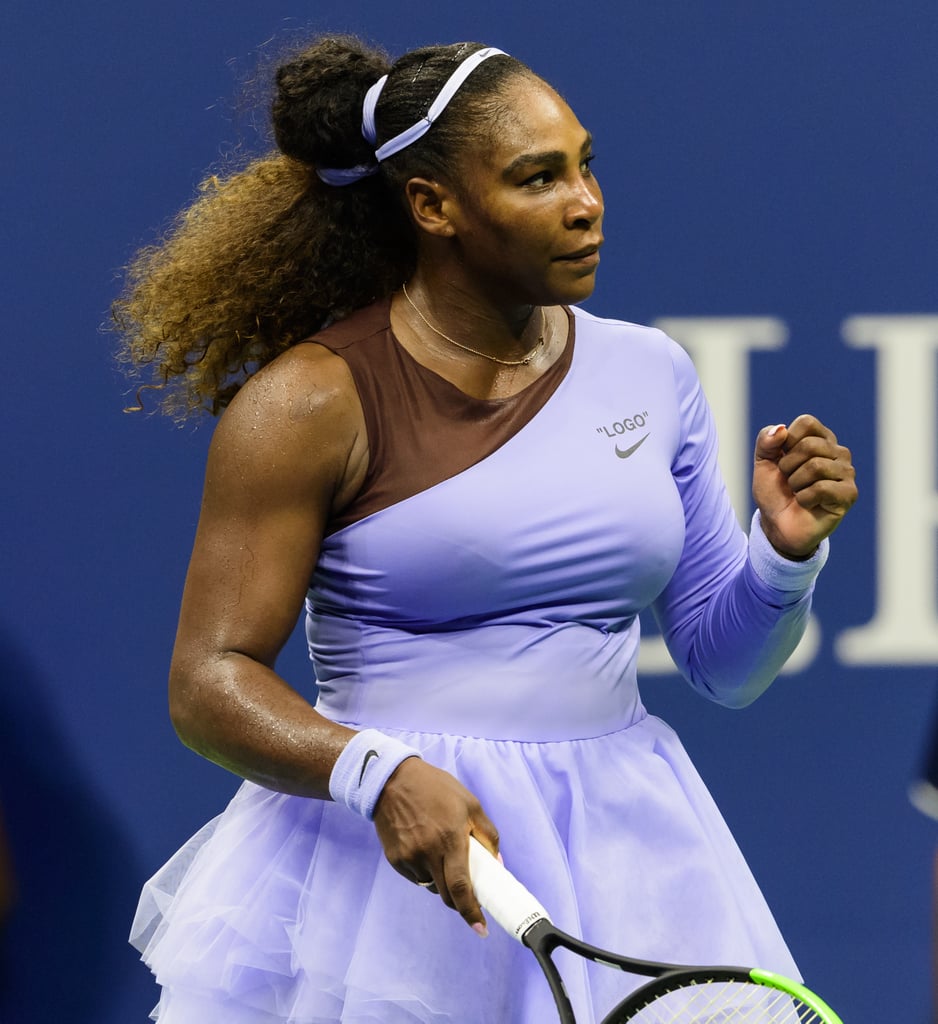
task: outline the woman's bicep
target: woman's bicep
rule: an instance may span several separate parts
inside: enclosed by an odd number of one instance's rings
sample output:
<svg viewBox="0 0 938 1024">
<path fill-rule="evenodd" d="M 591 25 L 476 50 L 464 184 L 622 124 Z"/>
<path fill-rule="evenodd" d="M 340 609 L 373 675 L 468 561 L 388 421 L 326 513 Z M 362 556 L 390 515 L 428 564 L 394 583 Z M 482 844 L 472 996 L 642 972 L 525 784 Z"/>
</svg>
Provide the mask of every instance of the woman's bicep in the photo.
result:
<svg viewBox="0 0 938 1024">
<path fill-rule="evenodd" d="M 209 454 L 201 513 L 184 592 L 174 661 L 175 667 L 238 653 L 270 667 L 295 625 L 318 554 L 323 532 L 338 500 L 355 485 L 363 440 L 357 401 L 343 378 L 344 368 L 320 357 L 316 384 L 309 384 L 309 355 L 283 360 L 288 365 L 270 368 L 244 388 L 220 421 Z"/>
</svg>

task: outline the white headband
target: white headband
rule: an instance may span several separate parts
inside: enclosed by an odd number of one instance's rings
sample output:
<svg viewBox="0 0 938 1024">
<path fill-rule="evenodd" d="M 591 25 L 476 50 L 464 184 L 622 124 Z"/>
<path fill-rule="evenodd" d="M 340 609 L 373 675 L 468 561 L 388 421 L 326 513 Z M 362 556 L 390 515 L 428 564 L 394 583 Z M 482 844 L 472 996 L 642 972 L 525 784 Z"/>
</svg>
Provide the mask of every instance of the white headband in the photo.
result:
<svg viewBox="0 0 938 1024">
<path fill-rule="evenodd" d="M 351 168 L 339 169 L 319 168 L 316 173 L 325 183 L 335 186 L 345 186 L 377 172 L 378 164 L 389 157 L 404 149 L 422 137 L 439 117 L 470 74 L 487 58 L 498 55 L 507 55 L 502 50 L 492 47 L 486 47 L 475 52 L 461 63 L 446 82 L 432 103 L 424 118 L 386 142 L 375 151 L 375 163 L 358 165 Z M 376 146 L 375 108 L 388 77 L 386 74 L 370 87 L 363 100 L 362 135 L 372 146 Z"/>
</svg>

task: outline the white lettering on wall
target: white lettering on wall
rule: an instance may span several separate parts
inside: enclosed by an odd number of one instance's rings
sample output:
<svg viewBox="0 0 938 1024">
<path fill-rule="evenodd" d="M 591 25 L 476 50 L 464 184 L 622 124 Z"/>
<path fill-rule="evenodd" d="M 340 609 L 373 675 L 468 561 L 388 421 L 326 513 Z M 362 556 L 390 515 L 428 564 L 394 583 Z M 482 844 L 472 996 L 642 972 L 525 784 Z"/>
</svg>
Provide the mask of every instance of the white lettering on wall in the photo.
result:
<svg viewBox="0 0 938 1024">
<path fill-rule="evenodd" d="M 844 664 L 929 664 L 938 662 L 938 611 L 936 593 L 938 570 L 938 492 L 936 488 L 936 354 L 938 350 L 938 316 L 854 316 L 845 321 L 841 330 L 847 345 L 876 350 L 877 479 L 875 500 L 877 521 L 875 614 L 867 625 L 843 631 L 835 640 L 835 656 Z"/>
<path fill-rule="evenodd" d="M 938 418 L 935 401 L 938 390 L 938 316 L 883 315 L 850 317 L 842 326 L 843 338 L 850 347 L 874 349 L 876 356 L 876 580 L 874 616 L 867 625 L 844 630 L 834 641 L 834 656 L 845 665 L 938 664 Z M 663 318 L 655 324 L 679 342 L 691 355 L 712 408 L 721 442 L 720 465 L 733 505 L 742 524 L 749 525 L 751 450 L 754 434 L 749 425 L 749 352 L 783 348 L 787 339 L 786 325 L 776 318 L 732 318 Z M 643 673 L 670 673 L 676 671 L 660 637 L 647 637 L 643 642 L 638 666 Z M 803 640 L 785 667 L 786 673 L 807 668 L 819 652 L 821 633 L 817 618 L 812 616 Z"/>
</svg>

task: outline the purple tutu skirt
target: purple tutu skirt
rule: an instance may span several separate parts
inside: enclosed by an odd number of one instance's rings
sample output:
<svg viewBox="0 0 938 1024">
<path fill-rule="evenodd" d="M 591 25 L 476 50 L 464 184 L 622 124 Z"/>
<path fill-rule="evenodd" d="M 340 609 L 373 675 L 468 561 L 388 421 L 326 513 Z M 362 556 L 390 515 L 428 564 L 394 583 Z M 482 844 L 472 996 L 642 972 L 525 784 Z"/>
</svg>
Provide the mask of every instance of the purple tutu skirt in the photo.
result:
<svg viewBox="0 0 938 1024">
<path fill-rule="evenodd" d="M 161 1024 L 469 1024 L 544 1024 L 556 1015 L 548 988 L 530 953 L 491 922 L 489 939 L 481 939 L 436 896 L 403 879 L 387 864 L 372 824 L 334 803 L 285 795 L 245 782 L 225 811 L 196 834 L 145 886 L 130 937 L 163 989 L 154 1017 Z M 657 718 L 643 717 L 627 728 L 597 737 L 559 742 L 517 742 L 387 730 L 422 750 L 426 759 L 458 777 L 480 800 L 500 831 L 505 863 L 539 898 L 559 926 L 594 943 L 646 959 L 759 966 L 797 977 L 796 967 L 728 829 L 673 731 Z M 642 980 L 570 957 L 561 964 L 579 1022 L 596 1022 Z"/>
</svg>

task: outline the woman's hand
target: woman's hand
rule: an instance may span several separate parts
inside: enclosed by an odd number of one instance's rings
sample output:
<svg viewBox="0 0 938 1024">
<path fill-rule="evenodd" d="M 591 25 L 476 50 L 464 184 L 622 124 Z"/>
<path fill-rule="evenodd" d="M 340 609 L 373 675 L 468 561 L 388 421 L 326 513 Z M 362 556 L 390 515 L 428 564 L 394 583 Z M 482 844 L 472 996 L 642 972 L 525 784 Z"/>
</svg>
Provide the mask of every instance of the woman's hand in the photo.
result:
<svg viewBox="0 0 938 1024">
<path fill-rule="evenodd" d="M 496 856 L 498 852 L 498 833 L 475 796 L 450 774 L 417 758 L 409 758 L 403 761 L 385 785 L 375 808 L 374 823 L 388 860 L 399 873 L 413 883 L 425 885 L 438 892 L 446 905 L 456 910 L 482 937 L 487 934 L 485 919 L 471 884 L 468 860 L 468 837 L 473 835 Z"/>
<path fill-rule="evenodd" d="M 790 424 L 764 428 L 756 438 L 752 494 L 761 514 L 762 528 L 773 547 L 783 556 L 797 560 L 810 557 L 824 538 L 830 535 L 858 497 L 850 450 L 839 444 L 834 433 L 812 415 L 801 415 Z"/>
</svg>

